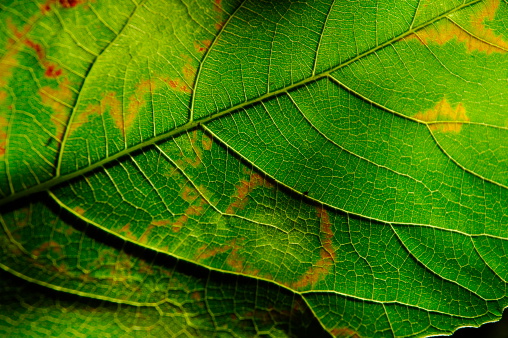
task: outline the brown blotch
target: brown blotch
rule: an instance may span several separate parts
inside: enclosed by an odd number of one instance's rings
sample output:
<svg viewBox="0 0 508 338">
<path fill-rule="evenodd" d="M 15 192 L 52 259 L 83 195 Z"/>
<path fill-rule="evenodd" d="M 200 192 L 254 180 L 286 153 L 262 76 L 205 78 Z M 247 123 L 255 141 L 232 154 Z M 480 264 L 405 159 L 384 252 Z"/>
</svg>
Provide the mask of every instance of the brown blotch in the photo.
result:
<svg viewBox="0 0 508 338">
<path fill-rule="evenodd" d="M 64 79 L 58 86 L 58 88 L 54 88 L 50 86 L 41 87 L 38 92 L 41 98 L 42 104 L 50 108 L 53 112 L 51 117 L 51 121 L 55 126 L 56 130 L 55 137 L 58 141 L 62 139 L 66 124 L 69 116 L 70 108 L 65 104 L 72 100 L 73 96 L 73 93 L 70 88 L 70 83 L 68 79 Z"/>
<path fill-rule="evenodd" d="M 289 284 L 290 288 L 298 289 L 306 287 L 310 285 L 314 285 L 328 275 L 330 270 L 333 265 L 336 254 L 332 244 L 333 234 L 329 216 L 326 210 L 321 206 L 317 208 L 317 215 L 320 221 L 320 235 L 322 247 L 320 251 L 320 258 L 313 266 L 309 268 L 301 278 L 295 282 Z"/>
<path fill-rule="evenodd" d="M 202 138 L 202 145 L 204 150 L 210 151 L 212 148 L 213 143 L 213 139 L 208 136 L 209 135 L 204 134 Z"/>
<path fill-rule="evenodd" d="M 7 137 L 8 137 L 7 133 L 8 125 L 8 121 L 5 117 L 1 116 L 0 117 L 0 158 L 4 157 L 7 145 Z"/>
<path fill-rule="evenodd" d="M 222 0 L 213 0 L 213 10 L 215 13 L 215 17 L 214 15 L 215 22 L 214 26 L 216 30 L 220 30 L 223 26 L 224 25 L 223 14 Z"/>
<path fill-rule="evenodd" d="M 198 146 L 198 137 L 197 130 L 194 130 L 191 134 L 190 141 L 192 150 L 195 155 L 195 157 L 193 158 L 189 156 L 186 157 L 182 152 L 181 155 L 182 159 L 180 159 L 176 160 L 177 166 L 183 169 L 184 169 L 189 165 L 193 167 L 194 168 L 196 168 L 201 165 L 203 156 L 201 147 Z"/>
<path fill-rule="evenodd" d="M 461 131 L 462 123 L 459 122 L 466 122 L 470 121 L 469 117 L 466 115 L 466 111 L 462 103 L 458 103 L 455 107 L 452 107 L 445 97 L 436 104 L 436 106 L 425 112 L 420 112 L 413 116 L 416 119 L 428 123 L 430 130 L 434 131 L 449 132 L 457 133 Z"/>
<path fill-rule="evenodd" d="M 207 40 L 209 39 L 205 40 L 197 41 L 194 42 L 194 47 L 197 52 L 202 53 L 206 52 L 210 46 L 211 44 L 211 40 Z"/>
<path fill-rule="evenodd" d="M 331 335 L 337 338 L 341 337 L 348 338 L 361 338 L 361 336 L 355 331 L 345 327 L 341 327 L 343 328 L 335 328 L 330 331 Z"/>
<path fill-rule="evenodd" d="M 44 252 L 50 250 L 55 253 L 60 254 L 62 253 L 61 245 L 54 241 L 50 241 L 43 243 L 38 247 L 32 251 L 32 255 L 36 257 L 38 257 Z"/>
<path fill-rule="evenodd" d="M 73 133 L 79 128 L 85 124 L 89 122 L 89 119 L 91 116 L 98 115 L 102 114 L 101 107 L 97 105 L 93 105 L 89 104 L 85 109 L 85 110 L 76 115 L 71 124 L 69 133 L 71 134 Z"/>
<path fill-rule="evenodd" d="M 85 209 L 82 208 L 78 206 L 77 206 L 72 209 L 78 214 L 82 216 L 86 212 Z"/>
<path fill-rule="evenodd" d="M 121 130 L 124 135 L 127 129 L 129 130 L 140 111 L 140 109 L 146 105 L 145 95 L 152 93 L 156 90 L 157 87 L 155 82 L 150 80 L 144 80 L 136 86 L 135 91 L 133 95 L 129 97 L 129 102 L 127 110 L 125 116 L 122 114 L 119 119 L 118 116 L 113 117 L 116 125 Z"/>
<path fill-rule="evenodd" d="M 192 92 L 191 88 L 185 83 L 182 81 L 178 79 L 173 79 L 163 78 L 162 81 L 169 85 L 170 88 L 176 91 L 184 93 L 191 94 Z"/>
<path fill-rule="evenodd" d="M 196 72 L 196 68 L 191 65 L 191 60 L 188 56 L 182 55 L 186 62 L 183 67 L 182 70 L 183 79 L 166 78 L 161 78 L 160 80 L 167 84 L 169 87 L 175 91 L 188 94 L 192 94 L 192 87 L 194 83 L 195 79 Z"/>
<path fill-rule="evenodd" d="M 137 241 L 138 240 L 137 236 L 134 235 L 130 229 L 130 225 L 129 223 L 125 225 L 120 229 L 119 228 L 118 233 L 122 235 L 126 238 L 133 241 Z"/>
<path fill-rule="evenodd" d="M 41 11 L 44 15 L 49 13 L 54 5 L 60 6 L 67 9 L 70 9 L 75 7 L 86 2 L 86 0 L 48 0 L 42 5 L 41 6 Z"/>
<path fill-rule="evenodd" d="M 405 40 L 417 40 L 426 45 L 432 42 L 440 45 L 444 45 L 454 39 L 460 43 L 464 44 L 469 52 L 476 51 L 485 52 L 486 54 L 497 53 L 506 53 L 508 50 L 508 42 L 500 35 L 496 35 L 493 30 L 485 26 L 485 21 L 493 21 L 501 0 L 488 0 L 477 7 L 477 11 L 470 16 L 470 22 L 471 32 L 469 33 L 449 20 L 444 20 L 408 36 Z"/>
<path fill-rule="evenodd" d="M 27 24 L 20 30 L 14 25 L 10 19 L 7 20 L 7 25 L 9 29 L 17 39 L 17 41 L 10 39 L 8 42 L 8 50 L 11 49 L 11 52 L 6 56 L 12 59 L 19 51 L 20 47 L 15 45 L 18 41 L 35 52 L 37 59 L 41 65 L 44 69 L 44 75 L 49 78 L 56 78 L 62 75 L 63 73 L 62 69 L 47 60 L 43 47 L 38 43 L 30 39 L 26 36 L 30 30 L 32 24 Z"/>
<path fill-rule="evenodd" d="M 236 193 L 233 198 L 233 202 L 227 207 L 225 212 L 228 214 L 235 214 L 239 210 L 244 209 L 248 202 L 248 196 L 251 191 L 258 187 L 273 188 L 273 184 L 257 173 L 254 173 L 250 175 L 249 181 L 245 180 L 241 180 L 239 184 L 237 184 L 236 189 Z"/>
<path fill-rule="evenodd" d="M 207 203 L 203 198 L 199 198 L 198 201 L 198 205 L 191 205 L 185 210 L 183 215 L 179 217 L 176 221 L 172 223 L 172 231 L 175 232 L 179 232 L 183 226 L 188 222 L 189 216 L 198 216 L 202 215 L 204 211 L 204 207 Z"/>
<path fill-rule="evenodd" d="M 198 253 L 196 257 L 196 260 L 204 260 L 217 255 L 217 254 L 221 254 L 226 252 L 230 250 L 235 250 L 235 253 L 238 249 L 238 245 L 236 243 L 236 239 L 232 240 L 228 244 L 211 249 L 207 250 L 207 246 L 205 245 L 199 248 L 198 249 Z"/>
</svg>

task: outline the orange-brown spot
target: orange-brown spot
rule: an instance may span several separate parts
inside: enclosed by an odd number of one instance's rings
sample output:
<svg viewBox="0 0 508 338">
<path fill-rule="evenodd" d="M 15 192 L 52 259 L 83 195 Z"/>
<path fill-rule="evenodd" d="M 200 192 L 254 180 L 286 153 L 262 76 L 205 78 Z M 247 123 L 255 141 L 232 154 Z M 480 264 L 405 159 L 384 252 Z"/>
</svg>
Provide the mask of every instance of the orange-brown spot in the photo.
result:
<svg viewBox="0 0 508 338">
<path fill-rule="evenodd" d="M 55 67 L 57 66 L 50 64 L 49 64 L 45 72 L 45 76 L 51 78 L 56 78 L 62 75 L 62 70 Z"/>
<path fill-rule="evenodd" d="M 80 215 L 84 215 L 85 211 L 86 210 L 78 206 L 74 207 L 73 209 L 76 213 Z"/>
<path fill-rule="evenodd" d="M 53 113 L 51 117 L 51 121 L 55 126 L 56 129 L 55 138 L 61 141 L 70 111 L 69 102 L 73 98 L 73 93 L 70 88 L 70 83 L 68 79 L 64 79 L 58 86 L 58 88 L 54 88 L 50 86 L 41 87 L 38 92 L 41 98 L 42 104 L 52 109 Z"/>
<path fill-rule="evenodd" d="M 190 187 L 186 185 L 186 186 L 183 187 L 182 193 L 182 197 L 184 201 L 191 202 L 195 201 L 199 196 L 199 194 L 197 190 L 192 187 Z"/>
<path fill-rule="evenodd" d="M 335 328 L 330 331 L 331 335 L 337 338 L 361 338 L 359 334 L 355 331 L 345 327 L 341 327 L 343 328 Z"/>
<path fill-rule="evenodd" d="M 258 174 L 254 173 L 250 175 L 249 181 L 245 180 L 241 180 L 239 184 L 236 187 L 236 194 L 233 198 L 233 202 L 226 208 L 226 213 L 231 214 L 235 214 L 239 210 L 244 209 L 248 202 L 248 196 L 251 191 L 258 187 L 273 188 L 273 184 L 268 181 L 263 177 Z"/>
<path fill-rule="evenodd" d="M 7 43 L 5 48 L 6 52 L 0 60 L 0 88 L 4 88 L 7 87 L 9 79 L 12 77 L 12 69 L 18 66 L 17 55 L 21 49 L 21 45 L 17 43 L 21 37 L 27 34 L 30 29 L 30 25 L 27 24 L 20 33 L 17 28 L 12 22 L 12 21 L 9 17 L 7 20 L 7 26 L 9 30 L 11 30 L 18 40 L 8 39 Z M 6 93 L 2 91 L 2 93 Z"/>
<path fill-rule="evenodd" d="M 421 112 L 414 115 L 414 118 L 429 124 L 429 128 L 433 131 L 449 132 L 453 132 L 457 133 L 461 131 L 462 123 L 460 122 L 467 122 L 471 120 L 467 117 L 465 107 L 460 103 L 453 107 L 449 103 L 446 98 L 444 98 L 436 104 L 436 106 L 425 112 Z"/>
<path fill-rule="evenodd" d="M 290 286 L 295 289 L 299 289 L 313 285 L 323 279 L 328 274 L 331 267 L 333 266 L 335 257 L 335 251 L 332 244 L 333 233 L 328 213 L 322 206 L 317 208 L 317 215 L 320 221 L 320 234 L 322 247 L 320 251 L 320 258 L 313 266 L 309 268 L 301 278 L 295 282 L 291 283 Z"/>
<path fill-rule="evenodd" d="M 55 253 L 60 254 L 62 253 L 61 245 L 54 241 L 49 241 L 42 244 L 38 247 L 32 251 L 32 255 L 36 257 L 38 257 L 44 252 L 48 250 L 50 250 Z"/>
<path fill-rule="evenodd" d="M 189 64 L 185 64 L 182 71 L 185 79 L 187 83 L 193 83 L 196 74 L 196 70 L 193 66 Z"/>
<path fill-rule="evenodd" d="M 182 152 L 182 159 L 180 159 L 176 161 L 179 167 L 184 169 L 189 165 L 193 167 L 194 168 L 196 168 L 201 165 L 203 156 L 202 154 L 202 150 L 198 145 L 198 137 L 197 130 L 194 130 L 191 134 L 190 141 L 192 150 L 195 155 L 194 157 L 193 157 L 188 156 L 186 158 Z"/>
<path fill-rule="evenodd" d="M 148 242 L 148 238 L 152 230 L 155 226 L 152 222 L 151 224 L 149 224 L 143 233 L 139 238 L 137 241 L 142 244 L 147 244 Z"/>
<path fill-rule="evenodd" d="M 191 293 L 191 299 L 192 299 L 199 302 L 202 299 L 201 294 L 201 293 L 196 291 Z"/>
<path fill-rule="evenodd" d="M 199 216 L 203 214 L 204 210 L 205 210 L 203 206 L 207 204 L 207 203 L 203 198 L 199 198 L 198 203 L 198 205 L 192 204 L 194 205 L 191 205 L 185 210 L 183 215 L 178 218 L 173 224 L 172 222 L 172 228 L 173 232 L 179 232 L 183 226 L 188 222 L 189 216 Z"/>
<path fill-rule="evenodd" d="M 43 47 L 38 43 L 26 37 L 31 28 L 31 24 L 27 24 L 20 30 L 13 24 L 11 20 L 7 20 L 7 25 L 14 35 L 18 40 L 14 41 L 12 40 L 8 41 L 8 51 L 10 48 L 10 52 L 7 53 L 7 57 L 11 59 L 19 52 L 20 48 L 16 43 L 18 41 L 35 52 L 37 59 L 42 66 L 45 70 L 44 75 L 49 78 L 56 78 L 62 75 L 63 71 L 54 64 L 48 61 L 45 54 Z"/>
<path fill-rule="evenodd" d="M 156 221 L 152 221 L 151 224 L 158 227 L 162 226 L 166 226 L 172 223 L 170 222 L 172 221 L 166 220 L 158 220 Z"/>
<path fill-rule="evenodd" d="M 162 81 L 169 85 L 170 88 L 176 91 L 184 93 L 190 94 L 192 93 L 192 89 L 185 83 L 181 80 L 177 79 L 173 79 L 163 78 Z"/>
<path fill-rule="evenodd" d="M 196 260 L 204 260 L 217 255 L 217 254 L 221 254 L 234 249 L 238 250 L 238 247 L 236 243 L 236 240 L 232 240 L 232 241 L 225 245 L 217 247 L 212 249 L 206 250 L 207 246 L 206 245 L 199 248 L 198 249 L 198 253 L 196 257 Z"/>
<path fill-rule="evenodd" d="M 4 156 L 5 154 L 6 149 L 7 145 L 7 137 L 8 121 L 5 117 L 1 116 L 0 117 L 0 158 Z"/>
<path fill-rule="evenodd" d="M 89 118 L 92 116 L 96 115 L 100 115 L 102 113 L 101 108 L 99 105 L 95 105 L 89 104 L 85 109 L 85 110 L 76 115 L 71 124 L 69 133 L 71 134 L 73 133 L 79 128 L 85 124 L 89 122 Z"/>
<path fill-rule="evenodd" d="M 245 263 L 245 260 L 238 252 L 242 247 L 238 244 L 236 238 L 228 243 L 222 246 L 216 247 L 211 249 L 207 249 L 208 246 L 206 245 L 201 246 L 197 251 L 196 260 L 204 260 L 226 252 L 230 251 L 226 258 L 225 263 L 232 268 L 232 270 L 248 275 L 261 277 L 267 279 L 274 279 L 271 275 L 267 273 L 262 274 L 260 270 L 252 267 L 248 264 Z M 239 242 L 244 241 L 244 238 L 239 238 Z"/>
<path fill-rule="evenodd" d="M 408 40 L 416 39 L 426 45 L 432 42 L 442 45 L 454 40 L 464 44 L 469 52 L 476 51 L 485 52 L 486 54 L 497 53 L 506 53 L 508 50 L 508 43 L 503 36 L 496 34 L 492 29 L 485 27 L 485 21 L 493 21 L 501 0 L 489 0 L 477 5 L 475 13 L 470 16 L 469 25 L 469 32 L 460 27 L 450 20 L 443 20 L 432 26 L 430 26 L 411 35 L 406 38 Z"/>
<path fill-rule="evenodd" d="M 129 223 L 125 225 L 122 228 L 118 230 L 118 233 L 122 234 L 126 238 L 134 241 L 138 240 L 137 236 L 134 235 L 130 229 L 130 225 Z"/>
<path fill-rule="evenodd" d="M 222 0 L 212 0 L 214 1 L 213 5 L 213 9 L 215 12 L 222 13 L 223 9 L 222 11 Z"/>
<path fill-rule="evenodd" d="M 208 135 L 204 134 L 202 138 L 202 145 L 204 150 L 210 151 L 212 147 L 213 144 L 213 140 Z"/>
<path fill-rule="evenodd" d="M 149 274 L 153 274 L 154 272 L 153 267 L 151 264 L 145 263 L 147 262 L 143 260 L 139 260 L 138 263 L 138 272 L 144 275 Z"/>
<path fill-rule="evenodd" d="M 215 13 L 215 22 L 214 26 L 216 30 L 220 30 L 223 26 L 224 25 L 223 16 L 224 12 L 222 4 L 222 0 L 213 0 L 213 10 Z"/>
<path fill-rule="evenodd" d="M 58 5 L 64 8 L 68 9 L 73 8 L 80 4 L 85 3 L 85 0 L 48 0 L 40 7 L 42 13 L 45 14 L 49 13 L 54 5 Z"/>
<path fill-rule="evenodd" d="M 150 93 L 153 93 L 157 87 L 155 82 L 150 80 L 144 80 L 136 86 L 135 93 L 129 98 L 129 102 L 127 110 L 125 117 L 122 113 L 120 116 L 113 116 L 115 123 L 120 130 L 125 134 L 125 131 L 130 129 L 134 121 L 138 115 L 142 107 L 146 105 L 145 96 Z"/>
<path fill-rule="evenodd" d="M 195 41 L 194 43 L 194 47 L 196 51 L 200 53 L 204 53 L 210 46 L 211 44 L 211 40 L 204 40 L 200 41 Z"/>
</svg>

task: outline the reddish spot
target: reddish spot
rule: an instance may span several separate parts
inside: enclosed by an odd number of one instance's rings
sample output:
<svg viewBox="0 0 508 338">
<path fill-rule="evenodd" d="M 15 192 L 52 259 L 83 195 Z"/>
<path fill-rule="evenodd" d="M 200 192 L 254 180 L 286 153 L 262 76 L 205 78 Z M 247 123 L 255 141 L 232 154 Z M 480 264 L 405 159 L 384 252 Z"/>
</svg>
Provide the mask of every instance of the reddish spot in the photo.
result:
<svg viewBox="0 0 508 338">
<path fill-rule="evenodd" d="M 250 175 L 249 181 L 243 180 L 236 186 L 236 194 L 233 198 L 233 202 L 226 208 L 226 214 L 235 214 L 239 210 L 244 209 L 248 202 L 248 196 L 251 191 L 258 187 L 273 188 L 273 184 L 268 181 L 263 177 L 258 174 L 254 173 Z"/>
<path fill-rule="evenodd" d="M 355 331 L 348 328 L 342 327 L 344 328 L 335 328 L 330 331 L 330 332 L 334 337 L 353 338 L 361 338 L 359 334 Z"/>
<path fill-rule="evenodd" d="M 68 79 L 64 79 L 58 86 L 58 88 L 54 88 L 50 86 L 41 87 L 38 92 L 41 98 L 42 104 L 50 108 L 53 112 L 51 117 L 51 121 L 55 126 L 56 130 L 55 137 L 58 141 L 62 139 L 65 128 L 70 112 L 70 102 L 73 97 L 73 93 L 70 88 L 70 83 Z"/>
<path fill-rule="evenodd" d="M 211 40 L 203 40 L 201 41 L 195 41 L 194 43 L 194 47 L 197 52 L 202 53 L 206 52 L 206 50 L 210 47 L 211 43 Z"/>
<path fill-rule="evenodd" d="M 78 0 L 59 0 L 59 3 L 65 8 L 72 8 L 78 5 L 81 2 Z"/>
<path fill-rule="evenodd" d="M 87 0 L 47 0 L 41 7 L 41 11 L 44 15 L 50 12 L 53 5 L 58 5 L 64 8 L 68 9 L 73 8 L 80 4 L 84 3 Z"/>
<path fill-rule="evenodd" d="M 44 252 L 48 250 L 50 250 L 55 253 L 60 254 L 62 253 L 61 245 L 54 241 L 49 241 L 42 244 L 37 248 L 32 251 L 32 255 L 36 257 L 38 257 Z"/>
<path fill-rule="evenodd" d="M 320 258 L 313 266 L 309 268 L 303 276 L 295 282 L 289 284 L 291 288 L 298 289 L 310 286 L 308 285 L 313 285 L 324 278 L 328 274 L 330 269 L 333 265 L 336 254 L 332 244 L 333 233 L 331 228 L 332 228 L 327 211 L 322 207 L 317 207 L 317 215 L 320 221 L 320 235 L 322 247 L 320 251 Z"/>
<path fill-rule="evenodd" d="M 417 113 L 414 117 L 416 119 L 428 123 L 430 130 L 435 131 L 437 130 L 443 132 L 452 132 L 457 133 L 461 131 L 462 123 L 460 122 L 466 122 L 471 121 L 466 114 L 466 111 L 462 103 L 458 103 L 455 107 L 452 107 L 445 97 L 434 106 L 429 111 Z"/>
<path fill-rule="evenodd" d="M 223 17 L 224 11 L 222 5 L 222 1 L 220 0 L 213 0 L 213 10 L 215 13 L 215 17 L 214 15 L 215 22 L 214 26 L 216 30 L 220 30 L 223 27 L 224 23 Z"/>
<path fill-rule="evenodd" d="M 2 158 L 5 154 L 6 149 L 7 145 L 8 136 L 7 133 L 8 125 L 8 121 L 5 117 L 1 116 L 0 117 L 0 158 Z"/>
<path fill-rule="evenodd" d="M 166 78 L 161 80 L 163 81 L 169 85 L 169 87 L 177 91 L 184 93 L 190 94 L 193 92 L 192 91 L 186 83 L 182 83 L 182 81 L 177 79 L 168 79 Z"/>
<path fill-rule="evenodd" d="M 217 22 L 214 26 L 216 30 L 221 30 L 224 25 L 224 22 Z"/>
<path fill-rule="evenodd" d="M 213 9 L 215 12 L 222 13 L 222 3 L 221 5 L 222 0 L 214 0 Z"/>
<path fill-rule="evenodd" d="M 9 29 L 13 34 L 22 44 L 31 49 L 35 52 L 37 59 L 42 66 L 45 70 L 44 75 L 50 78 L 54 78 L 58 77 L 62 75 L 62 70 L 55 65 L 47 61 L 45 53 L 42 46 L 27 37 L 26 36 L 30 30 L 31 26 L 30 23 L 26 25 L 20 30 L 13 24 L 11 20 L 7 20 L 7 25 Z M 8 43 L 8 50 L 10 49 L 6 56 L 12 61 L 14 57 L 19 51 L 19 47 L 16 47 L 16 41 L 10 40 Z"/>
<path fill-rule="evenodd" d="M 465 45 L 469 52 L 476 51 L 483 52 L 487 54 L 495 53 L 506 53 L 508 50 L 508 43 L 502 35 L 498 35 L 490 28 L 486 28 L 485 21 L 493 21 L 500 4 L 500 0 L 488 0 L 474 7 L 476 10 L 471 15 L 466 30 L 449 20 L 443 20 L 432 26 L 426 28 L 408 36 L 405 40 L 416 40 L 426 45 L 432 42 L 442 45 L 454 40 Z"/>
<path fill-rule="evenodd" d="M 51 78 L 55 78 L 60 76 L 61 74 L 62 76 L 62 70 L 60 69 L 55 69 L 57 68 L 53 65 L 49 65 L 46 70 L 45 72 L 45 76 Z"/>
<path fill-rule="evenodd" d="M 200 293 L 196 291 L 192 293 L 191 294 L 191 298 L 194 300 L 199 302 L 200 300 L 201 302 L 202 296 L 201 298 L 201 293 Z"/>
</svg>

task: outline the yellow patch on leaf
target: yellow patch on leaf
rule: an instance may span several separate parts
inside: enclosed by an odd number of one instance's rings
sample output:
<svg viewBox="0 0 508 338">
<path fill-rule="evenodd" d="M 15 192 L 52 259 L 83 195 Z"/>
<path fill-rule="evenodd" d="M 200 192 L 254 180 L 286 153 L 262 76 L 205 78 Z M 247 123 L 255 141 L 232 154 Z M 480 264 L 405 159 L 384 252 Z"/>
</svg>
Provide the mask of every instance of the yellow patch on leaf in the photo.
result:
<svg viewBox="0 0 508 338">
<path fill-rule="evenodd" d="M 477 6 L 478 10 L 470 16 L 470 32 L 467 31 L 450 20 L 444 20 L 408 36 L 405 40 L 417 40 L 426 45 L 432 42 L 442 45 L 454 40 L 464 44 L 469 52 L 478 51 L 488 54 L 495 53 L 506 53 L 508 50 L 508 43 L 503 36 L 496 34 L 492 29 L 485 26 L 485 21 L 493 21 L 501 0 L 489 0 Z"/>
<path fill-rule="evenodd" d="M 40 96 L 43 105 L 50 108 L 53 112 L 51 117 L 51 121 L 55 126 L 56 130 L 55 137 L 57 140 L 61 140 L 64 132 L 71 109 L 68 105 L 68 102 L 73 98 L 73 93 L 70 88 L 70 82 L 68 79 L 64 79 L 58 86 L 57 88 L 47 86 L 40 88 L 38 92 Z"/>
<path fill-rule="evenodd" d="M 288 285 L 294 289 L 300 289 L 308 286 L 313 285 L 323 279 L 328 274 L 334 263 L 335 257 L 336 255 L 335 250 L 332 245 L 333 232 L 331 223 L 327 211 L 322 207 L 318 207 L 316 211 L 320 222 L 321 246 L 320 255 L 320 259 L 315 263 L 296 281 Z"/>
<path fill-rule="evenodd" d="M 118 128 L 125 134 L 125 131 L 130 129 L 139 113 L 141 108 L 146 105 L 145 95 L 153 92 L 157 87 L 154 81 L 148 80 L 144 80 L 136 86 L 135 93 L 131 96 L 130 96 L 126 114 L 120 119 L 115 118 L 115 122 Z"/>
<path fill-rule="evenodd" d="M 450 106 L 450 103 L 444 98 L 436 104 L 436 106 L 425 112 L 421 112 L 414 115 L 414 118 L 423 122 L 427 122 L 429 124 L 429 128 L 433 131 L 449 132 L 453 132 L 457 133 L 461 131 L 462 123 L 460 122 L 466 122 L 470 121 L 469 117 L 466 115 L 466 111 L 461 102 L 454 107 Z"/>
</svg>

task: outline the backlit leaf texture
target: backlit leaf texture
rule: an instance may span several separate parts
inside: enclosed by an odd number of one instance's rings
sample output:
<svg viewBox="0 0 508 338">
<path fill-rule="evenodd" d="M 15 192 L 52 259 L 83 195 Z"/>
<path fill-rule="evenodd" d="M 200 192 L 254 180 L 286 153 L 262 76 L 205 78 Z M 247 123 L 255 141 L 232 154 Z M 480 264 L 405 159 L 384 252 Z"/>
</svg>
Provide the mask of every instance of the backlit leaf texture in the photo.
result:
<svg viewBox="0 0 508 338">
<path fill-rule="evenodd" d="M 385 0 L 357 1 L 333 0 L 268 1 L 250 0 L 152 0 L 140 1 L 81 0 L 5 1 L 0 2 L 0 269 L 0 334 L 11 336 L 218 336 L 417 337 L 451 333 L 458 328 L 498 320 L 507 305 L 508 199 L 508 114 L 505 103 L 508 92 L 508 2 L 499 0 Z"/>
</svg>

